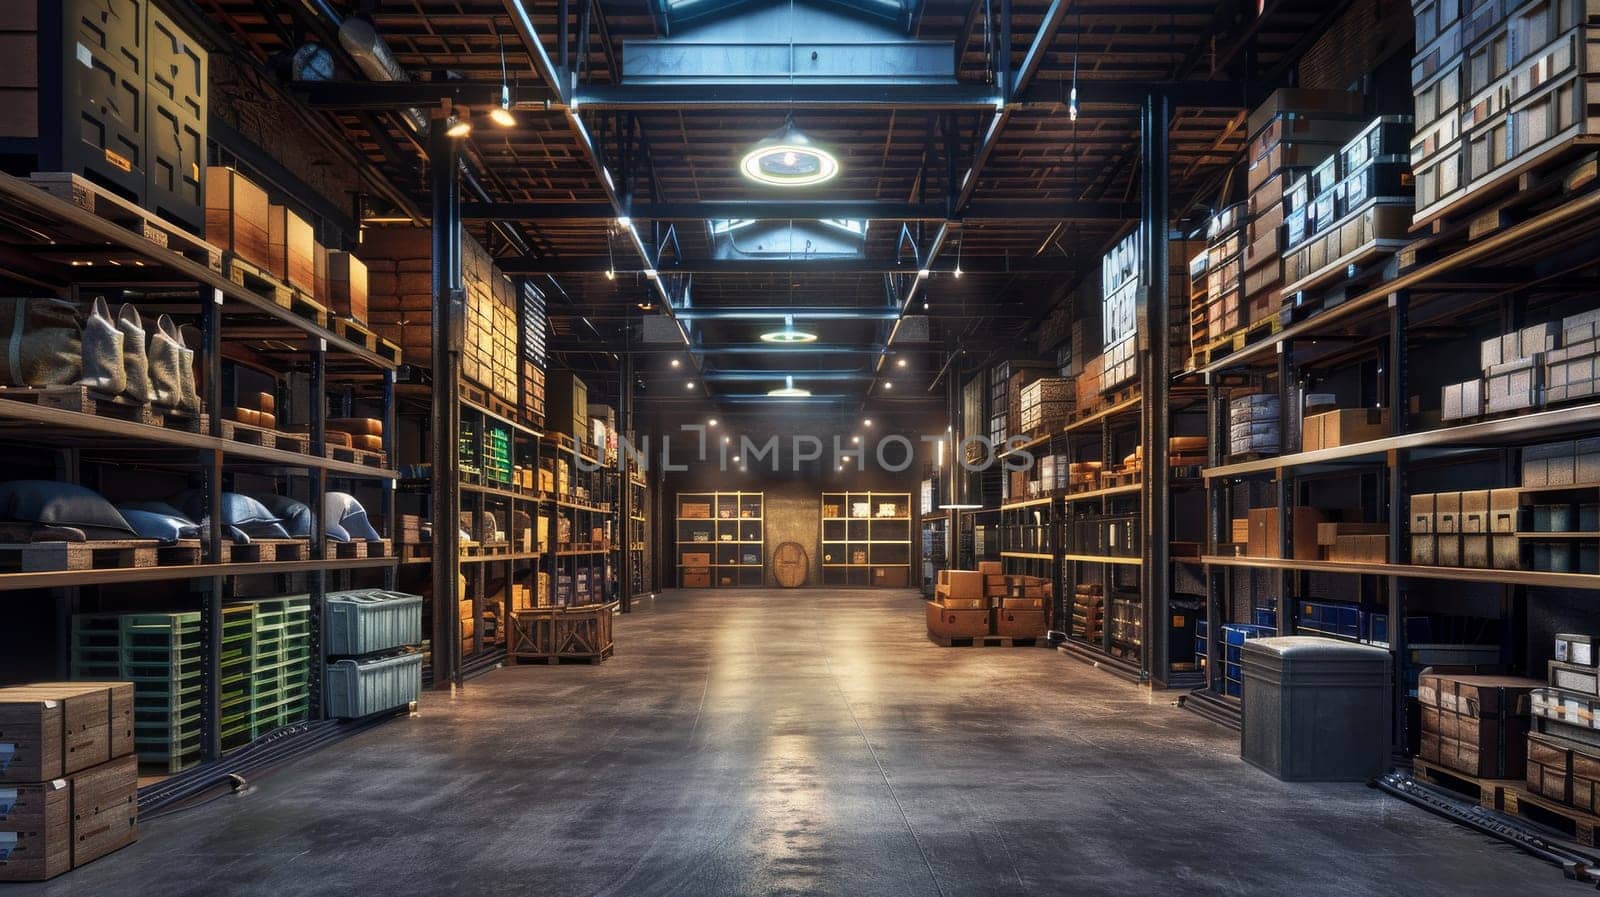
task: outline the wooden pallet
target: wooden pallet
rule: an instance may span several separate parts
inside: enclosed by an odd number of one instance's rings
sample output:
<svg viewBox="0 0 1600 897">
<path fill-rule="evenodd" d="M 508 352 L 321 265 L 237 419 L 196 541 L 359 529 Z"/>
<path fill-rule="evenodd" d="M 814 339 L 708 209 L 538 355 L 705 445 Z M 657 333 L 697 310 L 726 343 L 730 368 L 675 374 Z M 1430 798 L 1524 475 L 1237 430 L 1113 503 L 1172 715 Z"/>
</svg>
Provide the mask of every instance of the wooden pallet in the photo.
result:
<svg viewBox="0 0 1600 897">
<path fill-rule="evenodd" d="M 465 542 L 461 543 L 462 555 L 470 557 L 484 557 L 505 555 L 512 553 L 510 541 L 484 542 Z"/>
<path fill-rule="evenodd" d="M 1413 758 L 1413 777 L 1432 785 L 1468 796 L 1475 796 L 1480 806 L 1497 810 L 1505 810 L 1505 796 L 1508 789 L 1517 787 L 1519 783 L 1513 780 L 1486 779 L 1472 776 L 1428 761 L 1419 756 Z"/>
<path fill-rule="evenodd" d="M 1597 847 L 1596 832 L 1600 825 L 1600 818 L 1584 811 L 1532 793 L 1523 785 L 1511 781 L 1504 790 L 1502 811 L 1560 831 L 1578 843 L 1588 847 Z"/>
<path fill-rule="evenodd" d="M 233 563 L 257 563 L 291 561 L 300 561 L 309 559 L 309 539 L 253 539 L 249 544 L 227 544 L 229 561 Z"/>
<path fill-rule="evenodd" d="M 270 300 L 275 304 L 321 327 L 328 327 L 328 310 L 309 294 L 287 284 L 280 279 L 251 262 L 229 252 L 224 255 L 227 276 L 233 283 Z"/>
<path fill-rule="evenodd" d="M 333 316 L 330 321 L 331 328 L 336 335 L 360 346 L 370 352 L 377 352 L 379 339 L 374 332 L 367 328 L 365 324 L 347 316 Z"/>
<path fill-rule="evenodd" d="M 155 426 L 164 425 L 164 416 L 151 405 L 134 404 L 123 399 L 102 396 L 81 385 L 65 385 L 42 387 L 0 387 L 0 397 L 46 407 Z"/>
<path fill-rule="evenodd" d="M 1501 179 L 1494 173 L 1478 179 L 1478 183 L 1492 186 L 1467 193 L 1446 205 L 1422 210 L 1422 218 L 1413 225 L 1413 231 L 1432 236 L 1456 235 L 1464 229 L 1476 229 L 1475 239 L 1535 214 L 1554 199 L 1561 201 L 1588 190 L 1600 182 L 1600 157 L 1596 153 L 1600 136 L 1576 136 L 1517 164 L 1514 175 Z"/>
<path fill-rule="evenodd" d="M 1192 350 L 1192 367 L 1199 368 L 1214 362 L 1234 352 L 1240 351 L 1247 346 L 1271 339 L 1282 331 L 1284 324 L 1280 316 L 1272 316 L 1267 318 L 1254 322 L 1223 335 L 1205 346 Z"/>
<path fill-rule="evenodd" d="M 325 456 L 331 460 L 353 463 L 380 469 L 386 467 L 387 459 L 386 453 L 379 451 L 378 452 L 339 446 L 328 446 L 325 450 Z"/>
<path fill-rule="evenodd" d="M 343 560 L 391 557 L 391 540 L 382 539 L 374 541 L 358 540 L 340 542 L 329 539 L 325 544 L 324 558 Z"/>
<path fill-rule="evenodd" d="M 308 453 L 309 443 L 309 434 L 287 433 L 273 429 L 265 428 L 230 420 L 223 420 L 220 425 L 223 438 L 247 444 L 303 454 Z"/>
<path fill-rule="evenodd" d="M 513 403 L 508 402 L 492 391 L 466 379 L 461 379 L 460 386 L 462 397 L 497 415 L 514 421 L 519 419 L 520 409 Z"/>
<path fill-rule="evenodd" d="M 1325 289 L 1315 291 L 1304 289 L 1294 292 L 1284 291 L 1279 316 L 1284 324 L 1296 323 L 1336 307 L 1381 283 L 1397 276 L 1400 264 L 1396 252 L 1386 252 L 1370 257 L 1364 267 L 1351 267 L 1342 269 L 1342 277 Z M 1395 246 L 1400 249 L 1410 244 L 1402 241 Z"/>
<path fill-rule="evenodd" d="M 942 637 L 929 632 L 928 638 L 936 644 L 942 647 L 1036 647 L 1043 643 L 1044 639 L 1037 637 L 1019 638 L 993 635 L 973 637 Z"/>
<path fill-rule="evenodd" d="M 432 560 L 432 545 L 424 543 L 413 544 L 409 543 L 398 545 L 399 557 L 402 563 L 412 563 Z"/>
<path fill-rule="evenodd" d="M 201 552 L 200 540 L 182 540 L 169 546 L 152 539 L 126 539 L 79 542 L 54 541 L 0 544 L 0 572 L 20 572 L 83 571 L 105 569 L 126 569 L 199 564 Z"/>
<path fill-rule="evenodd" d="M 222 250 L 189 232 L 189 231 L 74 173 L 66 172 L 36 172 L 28 176 L 29 182 L 55 197 L 62 199 L 105 220 L 123 227 L 155 245 L 173 252 L 218 273 L 222 272 Z M 97 258 L 105 258 L 105 249 L 96 250 Z"/>
</svg>

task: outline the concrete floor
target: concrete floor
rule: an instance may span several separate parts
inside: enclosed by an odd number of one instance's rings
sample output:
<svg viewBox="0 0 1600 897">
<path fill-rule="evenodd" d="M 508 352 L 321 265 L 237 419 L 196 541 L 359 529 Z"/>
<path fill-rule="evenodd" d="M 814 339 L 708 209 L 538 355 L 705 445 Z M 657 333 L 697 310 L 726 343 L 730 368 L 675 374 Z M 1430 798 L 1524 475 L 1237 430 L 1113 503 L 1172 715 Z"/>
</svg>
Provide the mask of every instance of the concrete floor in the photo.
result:
<svg viewBox="0 0 1600 897">
<path fill-rule="evenodd" d="M 617 656 L 605 665 L 507 668 L 471 682 L 459 697 L 428 697 L 418 717 L 392 722 L 265 776 L 253 792 L 146 823 L 140 843 L 46 885 L 5 887 L 9 895 L 309 895 L 314 894 L 641 895 L 1140 895 L 1529 895 L 1579 892 L 1553 868 L 1360 785 L 1285 786 L 1237 760 L 1237 736 L 1172 706 L 1174 695 L 1150 693 L 1044 649 L 939 649 L 924 638 L 921 603 L 911 592 L 671 593 L 617 624 Z"/>
</svg>

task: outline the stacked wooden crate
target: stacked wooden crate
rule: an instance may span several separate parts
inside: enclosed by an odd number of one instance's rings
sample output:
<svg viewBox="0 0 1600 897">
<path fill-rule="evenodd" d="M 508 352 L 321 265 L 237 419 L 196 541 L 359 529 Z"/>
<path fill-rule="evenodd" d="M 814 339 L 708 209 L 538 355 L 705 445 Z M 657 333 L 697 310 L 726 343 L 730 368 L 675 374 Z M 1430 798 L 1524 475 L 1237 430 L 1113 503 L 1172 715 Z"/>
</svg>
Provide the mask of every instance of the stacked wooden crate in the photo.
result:
<svg viewBox="0 0 1600 897">
<path fill-rule="evenodd" d="M 1292 183 L 1358 131 L 1359 123 L 1355 118 L 1361 111 L 1362 96 L 1352 92 L 1281 89 L 1254 111 L 1248 117 L 1247 186 L 1249 190 L 1243 222 L 1242 261 L 1242 309 L 1239 325 L 1247 326 L 1276 316 L 1282 300 L 1285 230 Z"/>
<path fill-rule="evenodd" d="M 462 245 L 463 284 L 467 294 L 467 308 L 462 359 L 462 372 L 464 377 L 484 387 L 512 405 L 518 401 L 519 373 L 516 367 L 518 339 L 516 298 L 512 284 L 496 267 L 491 256 L 475 241 L 463 236 Z"/>
<path fill-rule="evenodd" d="M 1418 0 L 1413 2 L 1417 50 L 1412 75 L 1417 123 L 1410 147 L 1418 179 L 1415 224 L 1431 223 L 1454 210 L 1513 190 L 1520 173 L 1560 157 L 1576 138 L 1600 134 L 1600 29 L 1593 26 L 1600 7 L 1594 0 L 1498 0 L 1461 3 L 1438 0 Z"/>
<path fill-rule="evenodd" d="M 0 690 L 0 731 L 6 738 L 0 772 L 0 881 L 34 881 L 52 878 L 136 841 L 138 768 L 134 752 L 134 687 L 128 682 L 34 683 Z"/>
<path fill-rule="evenodd" d="M 431 230 L 416 228 L 377 228 L 367 231 L 359 254 L 367 269 L 367 312 L 376 333 L 401 346 L 407 364 L 431 366 L 433 290 Z M 509 280 L 496 268 L 491 257 L 476 241 L 464 236 L 462 242 L 463 284 L 467 300 L 463 339 L 462 376 L 514 406 L 519 401 L 518 340 L 516 294 Z"/>
<path fill-rule="evenodd" d="M 364 233 L 360 254 L 367 267 L 368 317 L 375 332 L 401 347 L 404 363 L 431 368 L 433 291 L 432 270 L 432 231 L 419 228 L 373 228 Z"/>
<path fill-rule="evenodd" d="M 1203 271 L 1204 283 L 1204 302 L 1191 307 L 1191 347 L 1197 356 L 1242 326 L 1241 307 L 1243 295 L 1243 251 L 1246 238 L 1244 223 L 1246 205 L 1236 204 L 1218 211 L 1208 222 L 1204 262 L 1190 261 L 1190 272 Z M 1198 289 L 1191 284 L 1191 291 L 1198 294 Z"/>
<path fill-rule="evenodd" d="M 1342 278 L 1350 269 L 1359 269 L 1399 249 L 1405 242 L 1414 203 L 1411 167 L 1405 139 L 1411 128 L 1411 117 L 1390 115 L 1368 121 L 1355 136 L 1317 163 L 1308 175 L 1298 176 L 1289 188 L 1297 207 L 1291 214 L 1284 264 L 1285 298 L 1297 307 L 1321 308 L 1320 296 L 1294 295 Z"/>
</svg>

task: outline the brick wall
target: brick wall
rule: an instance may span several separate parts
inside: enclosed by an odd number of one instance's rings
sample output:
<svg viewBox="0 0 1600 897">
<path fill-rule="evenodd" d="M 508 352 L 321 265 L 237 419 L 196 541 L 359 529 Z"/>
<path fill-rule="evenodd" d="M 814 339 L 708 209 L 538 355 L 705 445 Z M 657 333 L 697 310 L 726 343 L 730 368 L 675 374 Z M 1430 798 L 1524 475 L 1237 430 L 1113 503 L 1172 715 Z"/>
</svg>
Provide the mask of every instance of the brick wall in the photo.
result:
<svg viewBox="0 0 1600 897">
<path fill-rule="evenodd" d="M 1413 41 L 1414 25 L 1408 0 L 1356 0 L 1349 8 L 1306 53 L 1299 64 L 1298 86 L 1317 89 L 1352 89 L 1366 73 L 1374 70 L 1397 52 L 1403 51 Z"/>
</svg>

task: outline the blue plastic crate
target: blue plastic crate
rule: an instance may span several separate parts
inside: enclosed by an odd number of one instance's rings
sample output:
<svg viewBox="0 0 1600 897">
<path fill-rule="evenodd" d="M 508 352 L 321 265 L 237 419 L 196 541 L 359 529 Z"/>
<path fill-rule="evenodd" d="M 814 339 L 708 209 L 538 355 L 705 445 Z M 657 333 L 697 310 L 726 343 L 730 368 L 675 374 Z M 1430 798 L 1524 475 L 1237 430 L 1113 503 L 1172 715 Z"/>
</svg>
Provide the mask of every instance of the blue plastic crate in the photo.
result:
<svg viewBox="0 0 1600 897">
<path fill-rule="evenodd" d="M 1266 607 L 1256 607 L 1253 612 L 1253 625 L 1275 629 L 1277 620 L 1276 608 Z"/>
<path fill-rule="evenodd" d="M 1411 616 L 1406 618 L 1406 640 L 1408 644 L 1425 644 L 1433 641 L 1430 618 L 1423 616 Z M 1388 613 L 1371 613 L 1368 618 L 1366 638 L 1373 643 L 1385 644 L 1389 643 Z"/>
<path fill-rule="evenodd" d="M 1297 630 L 1353 640 L 1360 640 L 1365 630 L 1365 613 L 1356 605 L 1326 602 L 1302 601 L 1300 605 L 1300 618 L 1297 625 Z"/>
<path fill-rule="evenodd" d="M 1234 697 L 1242 697 L 1242 683 L 1235 680 L 1227 680 L 1224 684 L 1225 693 L 1229 696 Z"/>
</svg>

